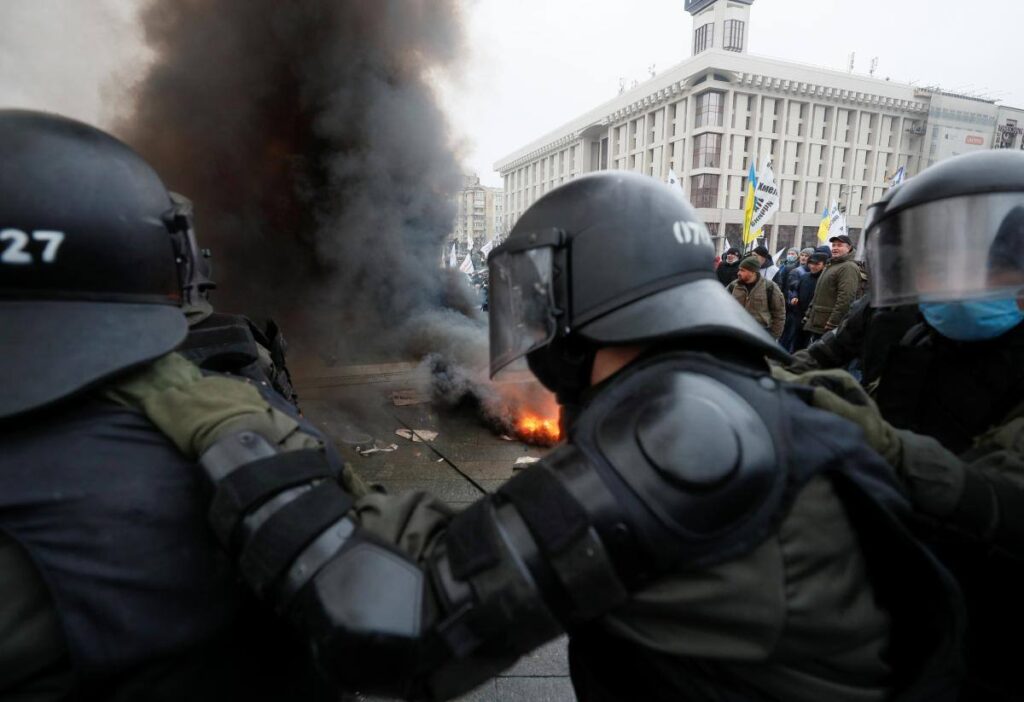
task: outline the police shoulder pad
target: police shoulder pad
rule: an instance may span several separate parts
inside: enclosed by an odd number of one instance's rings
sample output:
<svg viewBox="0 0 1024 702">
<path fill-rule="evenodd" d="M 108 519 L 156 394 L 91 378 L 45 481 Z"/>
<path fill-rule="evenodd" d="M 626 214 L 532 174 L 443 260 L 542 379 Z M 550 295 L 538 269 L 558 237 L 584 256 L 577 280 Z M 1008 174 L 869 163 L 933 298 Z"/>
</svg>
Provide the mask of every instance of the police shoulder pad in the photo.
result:
<svg viewBox="0 0 1024 702">
<path fill-rule="evenodd" d="M 778 511 L 785 485 L 785 471 L 779 466 L 771 430 L 743 393 L 767 391 L 755 381 L 728 384 L 701 372 L 665 368 L 662 373 L 642 374 L 614 393 L 617 397 L 596 422 L 595 441 L 603 458 L 638 497 L 679 538 L 684 551 L 692 553 L 691 564 L 716 553 L 715 542 L 726 541 L 728 551 L 745 548 L 764 537 Z"/>
</svg>

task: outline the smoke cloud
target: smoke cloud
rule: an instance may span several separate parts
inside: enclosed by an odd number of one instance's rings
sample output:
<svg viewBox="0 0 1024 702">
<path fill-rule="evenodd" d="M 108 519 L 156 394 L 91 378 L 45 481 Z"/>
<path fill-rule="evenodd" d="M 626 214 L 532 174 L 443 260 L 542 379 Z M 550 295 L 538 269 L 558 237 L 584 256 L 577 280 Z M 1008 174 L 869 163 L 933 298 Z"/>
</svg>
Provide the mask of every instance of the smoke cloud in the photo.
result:
<svg viewBox="0 0 1024 702">
<path fill-rule="evenodd" d="M 212 296 L 217 309 L 277 319 L 291 338 L 292 349 L 345 360 L 368 352 L 407 351 L 410 320 L 451 307 L 470 311 L 469 287 L 440 268 L 441 249 L 454 221 L 453 195 L 461 186 L 460 162 L 430 81 L 434 74 L 452 69 L 462 53 L 461 18 L 456 0 L 310 0 L 284 3 L 273 0 L 160 0 L 147 4 L 140 16 L 146 42 L 155 55 L 154 63 L 134 93 L 134 113 L 115 130 L 153 164 L 169 186 L 195 201 L 200 245 L 211 248 L 217 289 Z M 458 314 L 445 317 L 448 326 L 477 328 L 480 321 Z"/>
<path fill-rule="evenodd" d="M 213 250 L 216 309 L 278 320 L 298 355 L 345 363 L 394 358 L 422 360 L 420 376 L 437 404 L 452 406 L 471 399 L 493 426 L 506 430 L 514 424 L 517 405 L 543 403 L 553 413 L 553 402 L 540 386 L 499 388 L 487 380 L 487 324 L 463 273 L 441 268 L 442 247 L 454 224 L 454 195 L 463 185 L 458 153 L 432 84 L 434 75 L 455 69 L 462 55 L 462 21 L 457 0 L 157 0 L 144 7 L 140 23 L 155 61 L 134 92 L 134 112 L 116 130 L 160 172 L 168 186 L 195 201 L 199 242 Z"/>
</svg>

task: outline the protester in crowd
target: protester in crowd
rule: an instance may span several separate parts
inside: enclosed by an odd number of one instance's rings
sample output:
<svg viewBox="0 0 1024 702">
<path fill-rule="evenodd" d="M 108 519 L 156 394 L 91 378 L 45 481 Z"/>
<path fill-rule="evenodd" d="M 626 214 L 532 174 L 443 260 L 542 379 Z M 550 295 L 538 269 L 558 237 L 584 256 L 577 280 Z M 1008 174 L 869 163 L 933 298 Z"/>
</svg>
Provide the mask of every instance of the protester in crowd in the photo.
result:
<svg viewBox="0 0 1024 702">
<path fill-rule="evenodd" d="M 812 343 L 829 330 L 836 329 L 858 296 L 861 286 L 861 268 L 853 258 L 853 245 L 851 239 L 844 234 L 830 238 L 832 256 L 818 283 L 804 327 Z"/>
<path fill-rule="evenodd" d="M 808 273 L 807 263 L 810 255 L 814 253 L 815 249 L 811 247 L 806 247 L 799 252 L 798 259 L 798 265 L 793 268 L 785 278 L 785 284 L 780 284 L 780 287 L 786 296 L 787 302 L 796 295 L 800 279 Z"/>
<path fill-rule="evenodd" d="M 800 319 L 795 314 L 789 303 L 790 299 L 795 296 L 795 288 L 801 275 L 806 274 L 806 267 L 807 255 L 793 247 L 788 250 L 786 255 L 785 264 L 779 271 L 773 279 L 783 293 L 786 304 L 786 321 L 784 331 L 779 341 L 783 348 L 789 350 L 800 326 Z M 813 250 L 807 250 L 809 254 Z"/>
<path fill-rule="evenodd" d="M 759 273 L 769 281 L 773 280 L 779 269 L 775 264 L 771 254 L 763 244 L 754 248 L 751 253 L 756 256 L 759 263 Z"/>
<path fill-rule="evenodd" d="M 727 287 L 728 291 L 774 339 L 778 340 L 783 333 L 785 322 L 785 301 L 782 292 L 776 284 L 761 274 L 756 257 L 752 256 L 741 261 L 736 279 Z"/>
<path fill-rule="evenodd" d="M 733 247 L 727 250 L 724 255 L 720 264 L 716 270 L 716 274 L 719 280 L 723 285 L 727 286 L 736 279 L 739 265 L 741 251 L 737 248 Z"/>
<path fill-rule="evenodd" d="M 810 309 L 818 282 L 828 260 L 827 256 L 823 253 L 816 251 L 808 256 L 807 267 L 807 272 L 798 278 L 796 287 L 791 289 L 788 301 L 787 314 L 796 320 L 795 332 L 788 350 L 793 353 L 807 347 L 809 340 L 809 335 L 802 327 L 802 322 Z M 787 316 L 787 322 L 791 317 Z"/>
<path fill-rule="evenodd" d="M 778 266 L 778 270 L 772 279 L 782 290 L 785 290 L 788 283 L 788 276 L 802 264 L 799 258 L 799 250 L 794 247 L 790 247 L 786 252 L 784 257 Z"/>
</svg>

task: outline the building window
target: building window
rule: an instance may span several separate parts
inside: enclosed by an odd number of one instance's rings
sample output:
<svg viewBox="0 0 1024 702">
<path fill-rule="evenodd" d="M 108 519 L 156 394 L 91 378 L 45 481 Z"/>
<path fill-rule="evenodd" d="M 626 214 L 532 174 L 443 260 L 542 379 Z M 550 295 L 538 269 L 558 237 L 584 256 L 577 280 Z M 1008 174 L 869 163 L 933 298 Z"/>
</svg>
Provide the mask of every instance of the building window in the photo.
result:
<svg viewBox="0 0 1024 702">
<path fill-rule="evenodd" d="M 714 23 L 710 23 L 702 26 L 695 30 L 694 35 L 694 39 L 693 54 L 695 55 L 713 46 Z"/>
<path fill-rule="evenodd" d="M 818 246 L 817 236 L 819 227 L 817 226 L 802 226 L 801 233 L 800 248 L 813 248 Z"/>
<path fill-rule="evenodd" d="M 717 200 L 719 181 L 719 175 L 698 175 L 691 178 L 691 199 L 694 206 L 700 208 L 712 208 L 717 206 Z"/>
<path fill-rule="evenodd" d="M 724 94 L 716 91 L 710 91 L 702 94 L 697 97 L 696 111 L 695 120 L 697 128 L 708 126 L 723 126 L 723 112 Z"/>
<path fill-rule="evenodd" d="M 694 138 L 693 162 L 693 168 L 720 168 L 721 145 L 722 135 L 713 133 L 705 133 Z"/>
<path fill-rule="evenodd" d="M 744 33 L 744 22 L 740 20 L 726 20 L 724 24 L 724 41 L 723 48 L 726 50 L 740 52 L 743 50 Z"/>
</svg>

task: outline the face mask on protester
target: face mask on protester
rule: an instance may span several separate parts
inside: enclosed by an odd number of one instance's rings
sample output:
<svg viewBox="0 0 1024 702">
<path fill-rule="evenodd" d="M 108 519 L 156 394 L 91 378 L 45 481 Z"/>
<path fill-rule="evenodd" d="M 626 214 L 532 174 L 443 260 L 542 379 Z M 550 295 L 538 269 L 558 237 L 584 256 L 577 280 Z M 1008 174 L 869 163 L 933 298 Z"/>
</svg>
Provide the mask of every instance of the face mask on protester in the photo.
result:
<svg viewBox="0 0 1024 702">
<path fill-rule="evenodd" d="M 789 263 L 795 263 L 798 257 L 796 254 L 788 254 L 786 257 L 786 261 Z"/>
<path fill-rule="evenodd" d="M 959 341 L 977 341 L 995 338 L 1007 332 L 1024 320 L 1024 315 L 1017 303 L 1016 297 L 995 300 L 962 301 L 945 303 L 920 303 L 919 308 L 929 324 L 945 337 Z"/>
</svg>

